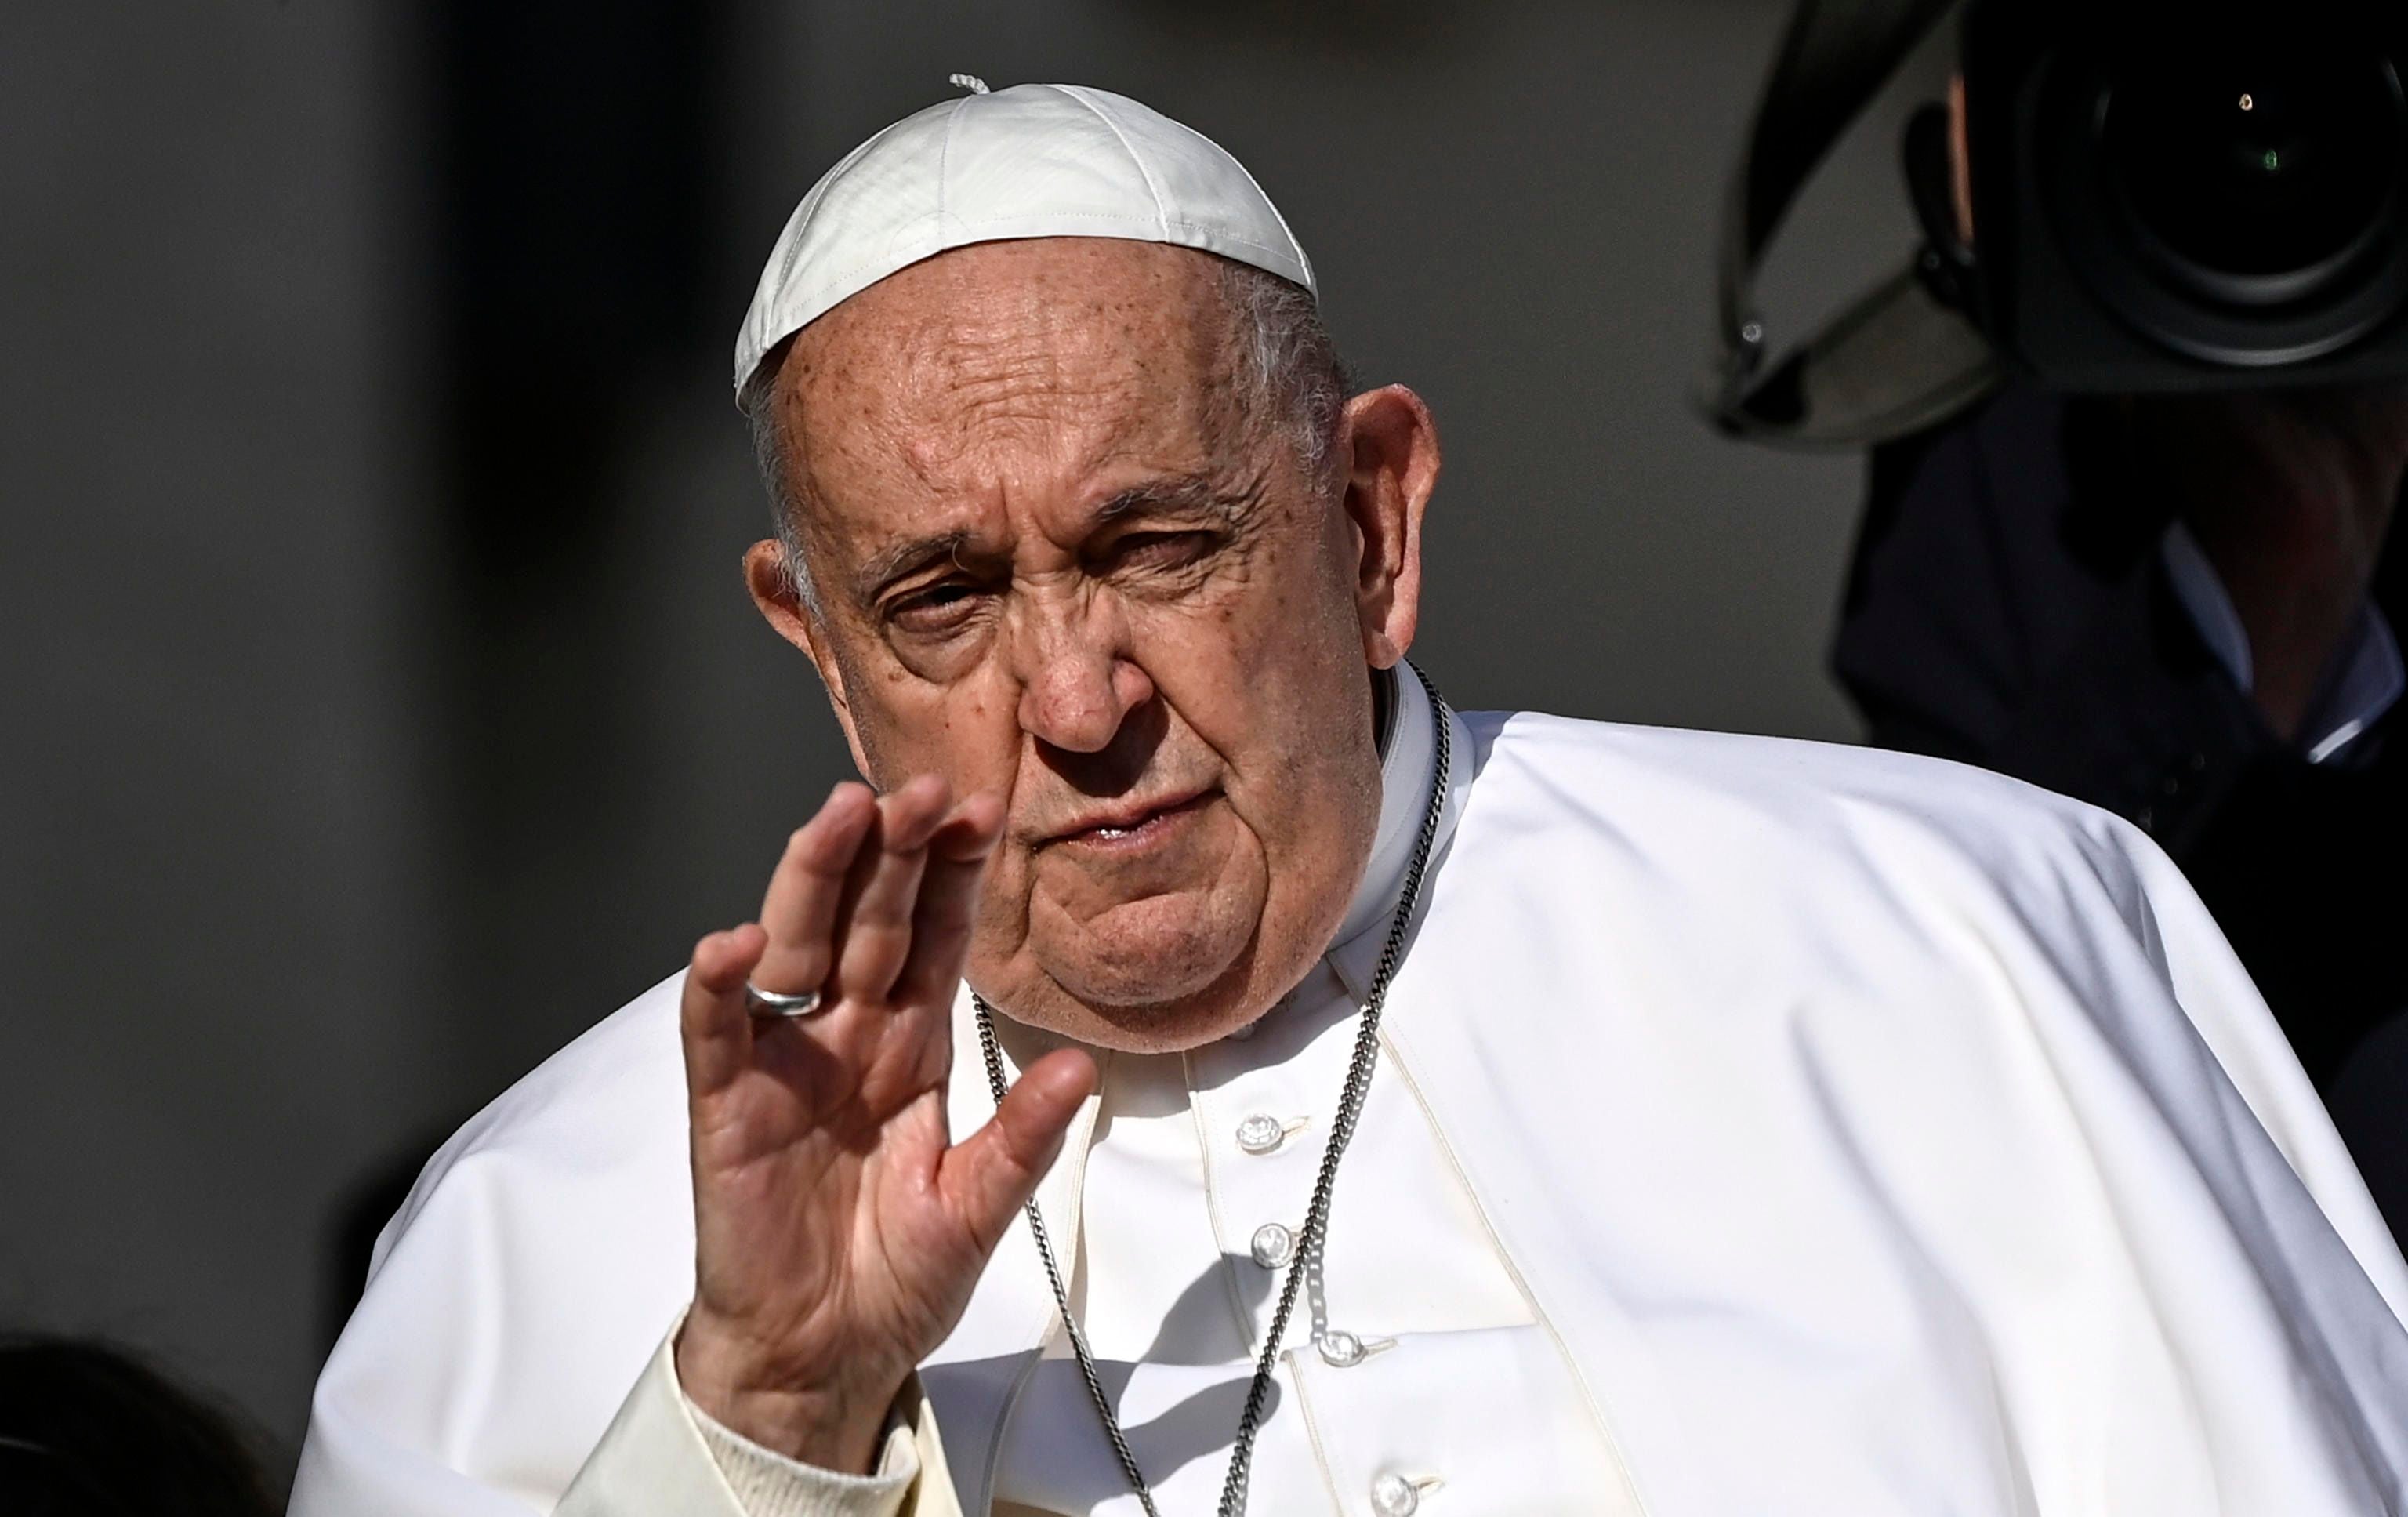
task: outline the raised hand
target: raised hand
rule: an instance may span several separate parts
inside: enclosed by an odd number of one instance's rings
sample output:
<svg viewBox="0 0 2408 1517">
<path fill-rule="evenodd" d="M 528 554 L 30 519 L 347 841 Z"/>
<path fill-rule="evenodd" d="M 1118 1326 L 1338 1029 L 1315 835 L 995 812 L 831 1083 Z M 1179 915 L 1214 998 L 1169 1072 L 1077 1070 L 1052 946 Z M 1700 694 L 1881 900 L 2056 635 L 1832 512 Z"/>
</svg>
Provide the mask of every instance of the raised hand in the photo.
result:
<svg viewBox="0 0 2408 1517">
<path fill-rule="evenodd" d="M 913 1367 L 952 1330 L 995 1246 L 1053 1158 L 1096 1073 L 1085 1054 L 1062 1050 L 1030 1066 L 991 1122 L 958 1145 L 950 1144 L 944 1094 L 952 1059 L 951 1009 L 966 957 L 981 874 L 1002 826 L 1001 802 L 983 793 L 956 805 L 945 782 L 925 776 L 881 798 L 861 784 L 839 785 L 815 818 L 795 834 L 771 880 L 758 922 L 708 937 L 695 949 L 681 1008 L 689 1090 L 697 1249 L 696 1295 L 675 1349 L 681 1384 L 706 1413 L 761 1445 L 835 1471 L 867 1470 L 887 1410 Z M 822 1009 L 800 1019 L 752 1015 L 744 989 L 748 976 L 765 992 L 822 992 Z"/>
</svg>

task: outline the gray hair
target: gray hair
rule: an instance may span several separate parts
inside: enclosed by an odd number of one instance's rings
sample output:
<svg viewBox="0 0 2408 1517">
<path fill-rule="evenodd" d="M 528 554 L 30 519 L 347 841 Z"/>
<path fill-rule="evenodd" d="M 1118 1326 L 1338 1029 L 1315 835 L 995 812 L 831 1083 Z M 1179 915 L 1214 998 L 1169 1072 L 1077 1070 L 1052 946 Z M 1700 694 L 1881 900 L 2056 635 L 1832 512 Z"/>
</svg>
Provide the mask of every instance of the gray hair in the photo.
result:
<svg viewBox="0 0 2408 1517">
<path fill-rule="evenodd" d="M 1275 436 L 1291 449 L 1304 477 L 1317 494 L 1330 484 L 1340 422 L 1354 380 L 1321 318 L 1314 295 L 1298 284 L 1252 265 L 1219 259 L 1222 293 L 1238 331 L 1235 385 L 1242 414 L 1256 425 L 1269 424 Z M 805 560 L 801 537 L 799 494 L 788 473 L 772 401 L 776 380 L 792 339 L 772 352 L 746 385 L 738 401 L 749 422 L 757 468 L 767 494 L 783 565 L 796 598 L 815 619 L 823 607 Z"/>
</svg>

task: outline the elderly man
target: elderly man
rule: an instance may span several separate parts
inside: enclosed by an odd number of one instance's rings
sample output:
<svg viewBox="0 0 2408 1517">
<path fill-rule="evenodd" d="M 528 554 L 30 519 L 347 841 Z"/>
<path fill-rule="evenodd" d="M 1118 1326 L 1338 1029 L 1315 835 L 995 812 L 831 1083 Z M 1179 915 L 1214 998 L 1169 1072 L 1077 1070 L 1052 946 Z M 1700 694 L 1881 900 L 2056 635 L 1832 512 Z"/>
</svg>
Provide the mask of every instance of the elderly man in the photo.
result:
<svg viewBox="0 0 2408 1517">
<path fill-rule="evenodd" d="M 2137 832 L 2104 814 L 1967 768 L 1857 750 L 1449 710 L 1408 666 L 1438 451 L 1427 410 L 1399 386 L 1346 397 L 1299 249 L 1246 172 L 1207 141 L 1125 98 L 1031 85 L 940 105 L 884 131 L 830 172 L 789 223 L 740 337 L 737 379 L 777 493 L 780 536 L 746 559 L 754 599 L 820 673 L 861 772 L 789 840 L 756 922 L 704 938 L 687 968 L 544 1065 L 446 1147 L 382 1241 L 371 1288 L 323 1375 L 294 1506 L 302 1514 L 1354 1513 L 2361 1514 L 2408 1502 L 2408 1275 L 2265 1009 L 2180 877 Z"/>
</svg>

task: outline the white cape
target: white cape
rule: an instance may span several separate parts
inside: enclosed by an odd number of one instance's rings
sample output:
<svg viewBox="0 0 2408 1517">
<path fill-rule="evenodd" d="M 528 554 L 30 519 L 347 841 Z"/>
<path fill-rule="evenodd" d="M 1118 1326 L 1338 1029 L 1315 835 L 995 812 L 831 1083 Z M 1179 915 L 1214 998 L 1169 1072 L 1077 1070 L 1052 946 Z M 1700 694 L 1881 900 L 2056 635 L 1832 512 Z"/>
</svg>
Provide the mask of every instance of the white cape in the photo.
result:
<svg viewBox="0 0 2408 1517">
<path fill-rule="evenodd" d="M 1514 716 L 1460 717 L 1446 839 L 1387 1010 L 1392 1078 L 1416 1089 L 1653 1517 L 2241 1513 L 2312 1517 L 2408 1510 L 2408 1270 L 2263 1003 L 2180 874 L 2140 833 L 2106 814 L 1976 770 L 1872 751 Z M 369 1290 L 322 1378 L 293 1508 L 307 1517 L 513 1517 L 552 1510 L 691 1295 L 693 1241 L 674 979 L 629 1005 L 519 1083 L 443 1149 L 381 1240 Z M 1054 1312 L 1023 1224 L 1008 1236 L 960 1327 L 922 1371 L 966 1510 L 983 1511 L 992 1446 Z M 975 1056 L 956 1058 L 953 1121 L 965 1133 L 991 1111 Z M 1039 1197 L 1056 1214 L 1075 1200 L 1059 1172 Z"/>
</svg>

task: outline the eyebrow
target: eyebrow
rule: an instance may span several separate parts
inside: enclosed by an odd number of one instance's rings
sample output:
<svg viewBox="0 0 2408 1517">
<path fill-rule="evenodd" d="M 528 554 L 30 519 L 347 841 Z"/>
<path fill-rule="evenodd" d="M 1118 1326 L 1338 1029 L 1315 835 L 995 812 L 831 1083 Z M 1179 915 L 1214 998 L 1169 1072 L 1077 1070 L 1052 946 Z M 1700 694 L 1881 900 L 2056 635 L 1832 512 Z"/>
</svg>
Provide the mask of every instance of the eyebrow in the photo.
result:
<svg viewBox="0 0 2408 1517">
<path fill-rule="evenodd" d="M 858 602 L 868 606 L 885 587 L 933 562 L 957 558 L 972 538 L 967 530 L 957 530 L 905 540 L 874 555 L 854 575 L 854 587 Z"/>
<path fill-rule="evenodd" d="M 1234 525 L 1258 493 L 1258 485 L 1253 481 L 1235 492 L 1222 487 L 1206 476 L 1193 475 L 1149 481 L 1119 493 L 1102 505 L 1096 513 L 1094 524 L 1099 526 L 1150 511 L 1191 511 L 1212 516 Z"/>
<path fill-rule="evenodd" d="M 1220 485 L 1205 475 L 1191 475 L 1147 481 L 1116 494 L 1097 508 L 1089 525 L 1092 529 L 1152 512 L 1193 512 L 1211 516 L 1226 525 L 1238 525 L 1259 497 L 1260 479 L 1250 479 L 1235 491 Z M 956 529 L 897 542 L 871 557 L 853 578 L 859 601 L 866 606 L 895 582 L 933 563 L 958 559 L 974 540 L 970 531 Z"/>
</svg>

